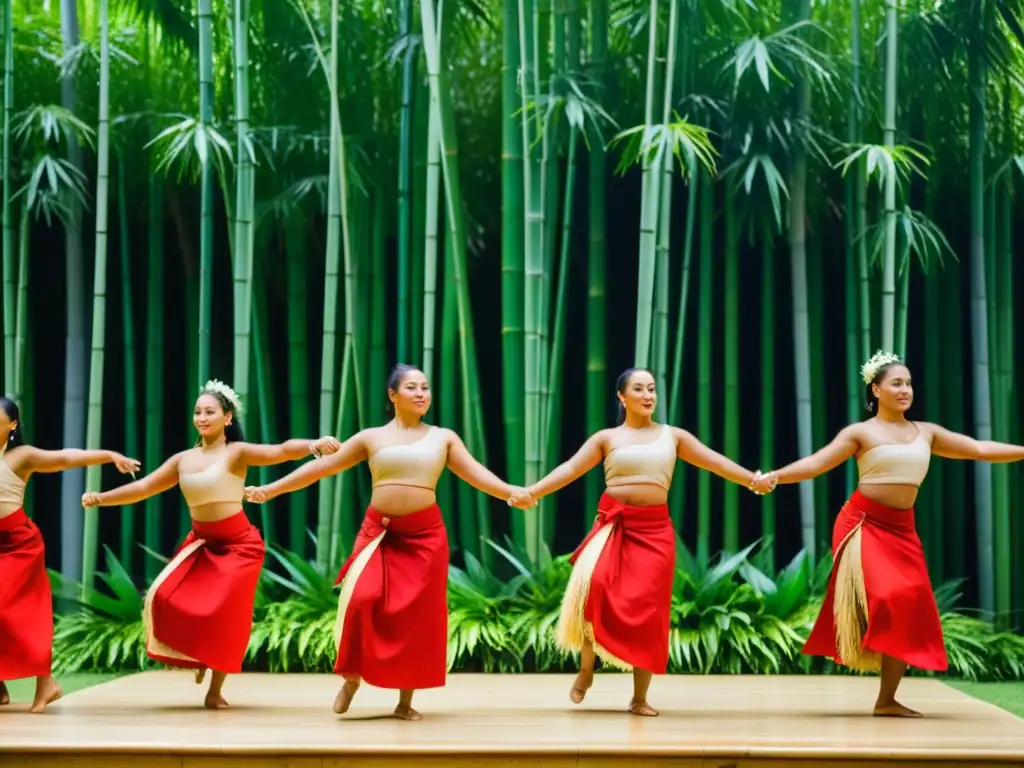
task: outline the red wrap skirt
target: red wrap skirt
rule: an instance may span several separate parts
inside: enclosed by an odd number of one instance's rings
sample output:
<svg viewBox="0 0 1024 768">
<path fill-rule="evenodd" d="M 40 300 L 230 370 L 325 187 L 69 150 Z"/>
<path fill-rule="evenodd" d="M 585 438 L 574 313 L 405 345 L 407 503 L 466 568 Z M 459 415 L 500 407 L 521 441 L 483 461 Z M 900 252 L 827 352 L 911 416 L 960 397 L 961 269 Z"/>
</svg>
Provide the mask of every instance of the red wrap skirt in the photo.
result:
<svg viewBox="0 0 1024 768">
<path fill-rule="evenodd" d="M 840 512 L 834 524 L 832 545 L 834 561 L 822 608 L 802 653 L 834 658 L 836 662 L 861 671 L 879 671 L 882 655 L 894 657 L 920 669 L 942 671 L 948 667 L 940 619 L 928 573 L 922 545 L 915 529 L 913 509 L 891 509 L 867 498 L 856 490 Z"/>
<path fill-rule="evenodd" d="M 145 599 L 143 617 L 147 635 L 147 652 L 150 658 L 180 668 L 206 668 L 227 673 L 240 673 L 248 644 L 252 625 L 255 595 L 264 561 L 265 545 L 259 532 L 241 511 L 230 517 L 214 522 L 192 521 L 193 529 L 186 537 L 177 553 L 152 584 Z"/>
<path fill-rule="evenodd" d="M 45 560 L 45 551 L 43 539 L 37 526 L 20 509 L 0 519 L 0 681 L 49 675 L 51 670 L 52 647 L 54 631 L 52 596 Z"/>
<path fill-rule="evenodd" d="M 449 556 L 448 538 L 439 506 L 435 505 L 403 516 L 389 517 L 372 508 L 368 508 L 351 555 L 341 569 L 336 583 L 341 585 L 335 637 L 338 651 L 334 671 L 340 675 L 358 676 L 374 687 L 393 689 L 421 689 L 441 687 L 445 684 L 447 668 L 447 587 Z"/>
<path fill-rule="evenodd" d="M 666 505 L 632 506 L 605 494 L 599 500 L 598 515 L 592 529 L 570 559 L 574 566 L 561 608 L 557 632 L 559 647 L 574 652 L 579 651 L 587 640 L 593 643 L 596 654 L 607 664 L 626 670 L 637 668 L 661 674 L 667 671 L 670 615 L 676 555 L 676 538 Z"/>
</svg>

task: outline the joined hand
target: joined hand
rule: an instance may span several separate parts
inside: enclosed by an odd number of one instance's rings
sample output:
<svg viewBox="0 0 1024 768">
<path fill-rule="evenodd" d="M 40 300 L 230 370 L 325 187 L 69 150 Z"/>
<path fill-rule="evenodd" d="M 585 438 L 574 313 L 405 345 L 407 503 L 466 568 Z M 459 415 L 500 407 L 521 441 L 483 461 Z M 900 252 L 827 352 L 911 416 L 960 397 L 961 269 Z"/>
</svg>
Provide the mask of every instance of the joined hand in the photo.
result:
<svg viewBox="0 0 1024 768">
<path fill-rule="evenodd" d="M 317 452 L 322 456 L 330 455 L 335 453 L 341 448 L 341 443 L 334 436 L 323 436 L 314 442 L 314 446 Z"/>
<path fill-rule="evenodd" d="M 767 495 L 774 491 L 778 483 L 776 472 L 761 473 L 759 469 L 755 474 L 754 479 L 748 488 L 757 495 Z"/>
<path fill-rule="evenodd" d="M 508 500 L 508 504 L 519 509 L 527 509 L 535 507 L 537 502 L 528 488 L 514 487 L 511 495 Z"/>
</svg>

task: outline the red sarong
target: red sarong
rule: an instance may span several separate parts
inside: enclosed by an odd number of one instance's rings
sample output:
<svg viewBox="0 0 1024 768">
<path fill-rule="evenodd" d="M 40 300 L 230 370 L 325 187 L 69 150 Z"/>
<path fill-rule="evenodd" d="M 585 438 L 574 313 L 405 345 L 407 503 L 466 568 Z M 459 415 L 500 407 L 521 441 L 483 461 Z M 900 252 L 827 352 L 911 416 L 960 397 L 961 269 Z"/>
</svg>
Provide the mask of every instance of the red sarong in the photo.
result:
<svg viewBox="0 0 1024 768">
<path fill-rule="evenodd" d="M 583 614 L 584 620 L 592 625 L 594 643 L 599 656 L 602 651 L 632 667 L 660 674 L 666 673 L 668 662 L 671 601 L 676 557 L 676 538 L 667 505 L 639 506 L 630 505 L 603 493 L 598 506 L 598 515 L 590 532 L 570 558 L 574 566 L 588 544 L 606 524 L 613 527 L 593 570 Z"/>
<path fill-rule="evenodd" d="M 54 631 L 52 594 L 45 563 L 45 546 L 40 530 L 20 509 L 0 519 L 0 681 L 49 675 L 51 671 L 52 649 Z"/>
<path fill-rule="evenodd" d="M 826 594 L 819 615 L 801 653 L 831 657 L 842 665 L 837 637 L 835 609 L 836 576 L 850 538 L 860 528 L 861 569 L 867 605 L 867 626 L 860 643 L 864 652 L 887 655 L 902 660 L 911 666 L 927 670 L 944 671 L 948 665 L 941 624 L 921 543 L 915 529 L 913 509 L 891 509 L 855 491 L 838 515 L 834 525 L 832 546 L 834 561 Z"/>
<path fill-rule="evenodd" d="M 244 511 L 215 522 L 193 521 L 193 529 L 185 538 L 175 557 L 158 577 L 147 596 L 147 608 L 151 605 L 151 617 L 148 622 L 147 652 L 150 658 L 176 667 L 205 668 L 227 673 L 240 673 L 248 644 L 252 625 L 255 595 L 264 560 L 265 546 L 259 531 L 249 523 Z"/>
<path fill-rule="evenodd" d="M 342 584 L 335 640 L 339 643 L 334 672 L 340 675 L 357 675 L 374 687 L 393 689 L 421 689 L 441 687 L 445 684 L 447 668 L 447 587 L 449 556 L 448 538 L 439 506 L 435 505 L 403 516 L 387 517 L 372 508 L 368 508 L 351 555 L 341 569 L 336 584 Z"/>
</svg>

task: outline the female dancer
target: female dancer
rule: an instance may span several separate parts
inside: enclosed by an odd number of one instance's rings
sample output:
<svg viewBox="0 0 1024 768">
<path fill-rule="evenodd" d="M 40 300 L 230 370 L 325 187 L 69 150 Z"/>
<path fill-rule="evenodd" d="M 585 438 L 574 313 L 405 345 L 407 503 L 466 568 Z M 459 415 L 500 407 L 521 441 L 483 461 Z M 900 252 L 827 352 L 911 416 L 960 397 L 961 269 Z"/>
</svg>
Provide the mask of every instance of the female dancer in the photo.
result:
<svg viewBox="0 0 1024 768">
<path fill-rule="evenodd" d="M 47 705 L 60 698 L 63 692 L 51 672 L 53 621 L 51 588 L 46 568 L 44 543 L 38 528 L 26 515 L 22 507 L 27 483 L 32 473 L 54 473 L 69 469 L 113 462 L 121 473 L 133 473 L 141 467 L 139 462 L 112 451 L 67 449 L 46 451 L 24 444 L 18 407 L 12 400 L 0 397 L 0 542 L 0 706 L 11 702 L 4 680 L 36 677 L 36 690 L 30 712 L 43 713 Z"/>
<path fill-rule="evenodd" d="M 677 457 L 751 489 L 757 476 L 703 445 L 693 435 L 681 429 L 655 423 L 651 418 L 657 401 L 654 378 L 648 370 L 633 368 L 622 373 L 617 382 L 619 407 L 618 426 L 592 434 L 575 456 L 526 489 L 535 501 L 564 487 L 604 460 L 606 486 L 593 528 L 569 560 L 575 565 L 563 600 L 557 631 L 560 647 L 581 654 L 581 667 L 569 696 L 574 703 L 581 703 L 593 681 L 595 655 L 611 666 L 633 672 L 634 694 L 627 711 L 640 716 L 657 716 L 658 712 L 646 702 L 652 675 L 667 670 L 670 609 L 675 563 L 675 535 L 666 502 Z"/>
<path fill-rule="evenodd" d="M 258 503 L 308 486 L 366 460 L 372 475 L 372 497 L 351 554 L 343 566 L 336 582 L 341 584 L 335 639 L 338 651 L 334 671 L 346 680 L 334 701 L 334 712 L 345 714 L 363 679 L 377 687 L 400 690 L 395 718 L 418 721 L 422 716 L 411 707 L 414 690 L 444 686 L 446 676 L 448 545 L 447 535 L 435 496 L 436 483 L 445 467 L 479 490 L 512 503 L 529 505 L 521 492 L 496 477 L 472 457 L 456 433 L 422 423 L 432 401 L 426 376 L 414 366 L 396 365 L 386 385 L 394 419 L 380 427 L 363 429 L 346 441 L 332 458 L 310 463 L 267 486 L 246 488 L 246 499 Z"/>
<path fill-rule="evenodd" d="M 914 402 L 910 371 L 896 355 L 878 352 L 860 369 L 866 386 L 866 408 L 874 417 L 846 427 L 824 449 L 764 476 L 768 487 L 812 479 L 856 455 L 859 472 L 858 488 L 840 511 L 834 524 L 832 544 L 834 561 L 822 608 L 802 653 L 832 657 L 841 664 L 860 671 L 881 671 L 881 682 L 873 714 L 880 716 L 918 717 L 922 715 L 896 702 L 895 693 L 908 665 L 939 672 L 948 666 L 939 614 L 930 583 L 922 546 L 915 529 L 913 505 L 933 454 L 947 458 L 1007 462 L 1024 459 L 1024 447 L 973 439 L 930 423 L 908 421 L 904 415 Z"/>
<path fill-rule="evenodd" d="M 147 635 L 147 654 L 151 659 L 177 667 L 194 669 L 196 682 L 201 683 L 208 667 L 213 672 L 204 705 L 215 710 L 229 707 L 221 693 L 227 674 L 240 672 L 251 629 L 255 594 L 266 550 L 260 534 L 241 510 L 245 476 L 248 466 L 267 466 L 333 452 L 340 444 L 330 436 L 318 440 L 294 439 L 275 446 L 244 443 L 239 417 L 243 409 L 235 392 L 224 383 L 212 379 L 202 389 L 194 407 L 193 423 L 200 437 L 196 447 L 177 453 L 145 478 L 111 491 L 83 494 L 83 507 L 131 505 L 178 485 L 189 506 L 193 527 L 175 556 L 151 584 L 144 602 L 143 619 Z"/>
</svg>

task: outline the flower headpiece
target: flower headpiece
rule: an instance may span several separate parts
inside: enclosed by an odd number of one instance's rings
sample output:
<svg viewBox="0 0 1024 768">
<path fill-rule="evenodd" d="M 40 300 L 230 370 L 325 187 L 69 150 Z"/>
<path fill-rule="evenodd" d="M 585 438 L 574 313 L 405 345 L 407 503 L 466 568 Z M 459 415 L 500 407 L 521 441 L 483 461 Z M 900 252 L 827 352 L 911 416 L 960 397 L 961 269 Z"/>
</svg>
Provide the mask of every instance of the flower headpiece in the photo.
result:
<svg viewBox="0 0 1024 768">
<path fill-rule="evenodd" d="M 217 379 L 211 379 L 202 388 L 200 394 L 205 393 L 217 394 L 223 397 L 230 404 L 231 410 L 236 416 L 241 416 L 242 410 L 242 406 L 239 398 L 236 392 L 227 384 Z"/>
<path fill-rule="evenodd" d="M 862 378 L 865 384 L 871 384 L 878 374 L 879 370 L 884 366 L 895 363 L 902 363 L 902 361 L 897 355 L 879 350 L 861 367 L 861 372 Z"/>
</svg>

